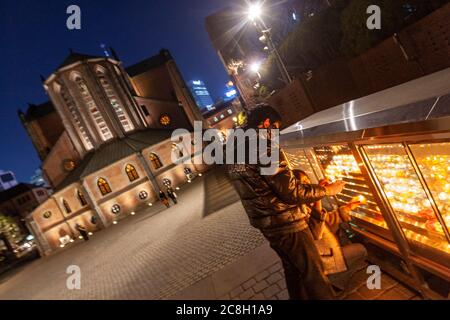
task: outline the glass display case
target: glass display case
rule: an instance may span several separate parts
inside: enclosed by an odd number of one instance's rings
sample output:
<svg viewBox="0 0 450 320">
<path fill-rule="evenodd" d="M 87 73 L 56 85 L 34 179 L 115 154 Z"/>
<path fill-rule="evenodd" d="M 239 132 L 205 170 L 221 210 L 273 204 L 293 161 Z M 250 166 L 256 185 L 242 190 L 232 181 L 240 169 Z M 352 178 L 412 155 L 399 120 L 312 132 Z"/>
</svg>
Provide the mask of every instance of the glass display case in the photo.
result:
<svg viewBox="0 0 450 320">
<path fill-rule="evenodd" d="M 331 146 L 313 147 L 316 156 L 324 171 L 324 174 L 329 181 L 342 180 L 346 182 L 345 190 L 336 196 L 339 206 L 352 201 L 358 201 L 362 204 L 350 214 L 355 217 L 364 221 L 368 222 L 373 225 L 387 229 L 387 225 L 366 181 L 350 148 L 346 145 L 335 145 Z"/>
<path fill-rule="evenodd" d="M 310 148 L 303 149 L 289 149 L 284 151 L 288 159 L 290 165 L 292 169 L 298 169 L 303 171 L 306 173 L 313 184 L 318 184 L 320 180 L 325 178 L 319 165 L 316 159 L 313 154 L 313 150 Z M 322 203 L 326 209 L 331 210 L 337 205 L 333 198 L 327 197 L 322 200 Z"/>
<path fill-rule="evenodd" d="M 450 142 L 442 142 L 444 143 L 410 144 L 409 146 L 423 176 L 428 188 L 429 189 L 446 226 L 450 230 L 450 153 Z M 438 232 L 443 233 L 442 226 L 437 219 L 432 219 L 428 221 L 429 228 Z"/>
<path fill-rule="evenodd" d="M 439 224 L 437 214 L 433 209 L 430 201 L 422 185 L 404 145 L 400 143 L 389 144 L 367 145 L 363 147 L 375 175 L 378 180 L 391 207 L 408 240 L 419 246 L 426 246 L 446 252 L 450 252 L 450 247 L 441 226 Z M 422 168 L 425 176 L 433 177 L 429 171 L 434 167 L 424 163 L 427 161 L 426 158 L 422 162 Z M 440 185 L 433 180 L 435 186 Z"/>
<path fill-rule="evenodd" d="M 307 155 L 311 151 L 308 149 L 286 149 L 285 152 L 291 167 L 294 169 L 299 169 L 305 172 L 309 177 L 309 178 L 313 184 L 318 184 L 319 180 L 324 178 L 322 174 L 320 169 L 315 161 L 311 156 L 309 158 Z"/>
<path fill-rule="evenodd" d="M 438 96 L 443 92 L 425 96 L 437 98 L 424 98 L 419 92 L 430 87 L 427 79 L 423 86 L 409 93 L 418 95 L 416 101 L 406 104 L 403 86 L 388 100 L 384 94 L 382 99 L 366 97 L 355 101 L 359 106 L 348 103 L 337 106 L 330 113 L 319 112 L 299 121 L 283 131 L 280 137 L 280 143 L 283 148 L 304 149 L 296 164 L 306 172 L 310 154 L 318 165 L 321 174 L 330 180 L 343 180 L 347 183 L 343 192 L 335 197 L 337 203 L 341 204 L 358 199 L 363 200 L 365 204 L 354 211 L 351 224 L 356 235 L 355 241 L 363 243 L 369 251 L 369 261 L 382 267 L 384 271 L 415 288 L 426 298 L 450 298 L 450 115 L 449 110 L 450 94 Z M 389 100 L 389 104 L 376 118 L 369 113 L 355 117 L 342 111 L 364 107 L 371 108 Z M 429 116 L 439 108 L 433 119 Z M 435 84 L 446 83 L 444 79 Z"/>
</svg>

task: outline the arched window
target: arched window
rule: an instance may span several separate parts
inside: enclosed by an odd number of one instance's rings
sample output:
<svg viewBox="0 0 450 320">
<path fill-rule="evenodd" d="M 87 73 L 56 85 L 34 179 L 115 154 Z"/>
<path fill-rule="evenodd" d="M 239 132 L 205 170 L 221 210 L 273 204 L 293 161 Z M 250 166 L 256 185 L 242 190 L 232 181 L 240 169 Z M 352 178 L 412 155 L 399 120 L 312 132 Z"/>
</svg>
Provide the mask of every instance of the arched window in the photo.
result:
<svg viewBox="0 0 450 320">
<path fill-rule="evenodd" d="M 68 203 L 65 199 L 60 200 L 62 201 L 62 204 L 67 215 L 68 214 L 72 212 L 72 211 Z"/>
<path fill-rule="evenodd" d="M 72 97 L 64 85 L 55 83 L 55 91 L 59 92 L 64 102 L 72 117 L 73 122 L 75 125 L 76 129 L 82 137 L 82 141 L 87 150 L 93 149 L 92 143 L 87 133 L 86 129 L 83 125 L 81 121 L 81 117 L 78 109 Z"/>
<path fill-rule="evenodd" d="M 172 143 L 172 151 L 176 154 L 178 158 L 183 158 L 184 154 L 182 149 L 178 144 L 174 143 Z"/>
<path fill-rule="evenodd" d="M 125 132 L 132 131 L 134 128 L 131 122 L 127 113 L 124 109 L 119 103 L 113 86 L 110 80 L 106 70 L 102 67 L 98 65 L 96 73 L 100 83 L 107 97 L 123 128 Z"/>
<path fill-rule="evenodd" d="M 98 187 L 102 195 L 107 195 L 105 194 L 111 193 L 111 189 L 109 183 L 103 178 L 99 178 L 97 182 Z"/>
<path fill-rule="evenodd" d="M 134 181 L 139 178 L 139 176 L 134 166 L 130 164 L 127 164 L 125 168 L 126 173 L 130 181 L 130 182 Z"/>
<path fill-rule="evenodd" d="M 77 190 L 77 196 L 80 202 L 81 206 L 86 206 L 87 204 L 87 202 L 83 193 L 79 190 Z"/>
<path fill-rule="evenodd" d="M 163 165 L 159 157 L 159 156 L 154 153 L 151 153 L 149 157 L 152 164 L 154 170 L 156 170 L 162 167 Z"/>
<path fill-rule="evenodd" d="M 72 77 L 73 81 L 77 84 L 79 92 L 80 92 L 83 99 L 84 103 L 88 109 L 93 120 L 103 140 L 106 141 L 114 137 L 113 136 L 102 115 L 94 100 L 94 99 L 85 81 L 81 77 L 80 75 L 75 73 Z"/>
</svg>

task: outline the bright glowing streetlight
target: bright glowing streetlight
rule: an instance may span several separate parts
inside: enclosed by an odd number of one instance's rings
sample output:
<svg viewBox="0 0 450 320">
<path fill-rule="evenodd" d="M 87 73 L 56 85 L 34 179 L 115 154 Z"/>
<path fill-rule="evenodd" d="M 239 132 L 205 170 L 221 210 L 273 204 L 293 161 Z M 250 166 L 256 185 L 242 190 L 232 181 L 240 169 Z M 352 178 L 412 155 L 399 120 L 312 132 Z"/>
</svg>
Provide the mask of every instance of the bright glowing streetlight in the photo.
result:
<svg viewBox="0 0 450 320">
<path fill-rule="evenodd" d="M 259 73 L 261 65 L 261 62 L 253 62 L 250 66 L 250 70 L 255 73 Z"/>
<path fill-rule="evenodd" d="M 261 16 L 262 12 L 262 7 L 260 3 L 254 3 L 249 5 L 248 14 L 248 18 L 252 21 L 253 21 Z"/>
<path fill-rule="evenodd" d="M 272 40 L 271 29 L 266 26 L 261 16 L 263 12 L 262 4 L 260 2 L 256 2 L 249 5 L 247 14 L 249 20 L 253 22 L 258 31 L 262 33 L 259 39 L 265 46 L 264 50 L 274 54 L 275 60 L 283 80 L 287 84 L 291 83 L 292 79 L 289 74 L 285 65 L 275 45 Z M 250 70 L 259 75 L 259 65 L 253 64 L 250 69 Z"/>
</svg>

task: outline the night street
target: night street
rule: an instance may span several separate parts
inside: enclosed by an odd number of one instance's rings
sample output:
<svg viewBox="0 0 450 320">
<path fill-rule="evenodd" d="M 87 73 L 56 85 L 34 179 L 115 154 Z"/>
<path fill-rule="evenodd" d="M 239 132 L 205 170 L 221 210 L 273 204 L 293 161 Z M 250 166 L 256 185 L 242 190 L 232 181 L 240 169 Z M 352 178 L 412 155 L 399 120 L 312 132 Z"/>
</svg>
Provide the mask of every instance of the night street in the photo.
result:
<svg viewBox="0 0 450 320">
<path fill-rule="evenodd" d="M 279 316 L 281 309 L 291 315 L 298 305 L 275 300 L 450 300 L 450 0 L 183 0 L 161 1 L 138 0 L 58 1 L 0 0 L 0 149 L 0 301 L 55 300 L 142 300 L 180 316 L 212 317 L 219 304 L 223 315 Z M 17 313 L 20 308 L 0 308 Z"/>
<path fill-rule="evenodd" d="M 0 299 L 155 299 L 167 297 L 193 284 L 263 244 L 264 240 L 257 230 L 251 227 L 240 203 L 235 203 L 205 217 L 203 216 L 205 208 L 204 195 L 205 179 L 210 179 L 216 184 L 216 176 L 213 172 L 206 177 L 199 178 L 180 193 L 180 203 L 166 210 L 159 205 L 121 221 L 120 223 L 93 236 L 89 242 L 81 242 L 54 255 L 34 262 L 17 271 L 14 275 L 0 278 Z M 66 268 L 73 263 L 81 268 L 81 290 L 67 290 L 66 285 Z M 207 196 L 213 199 L 214 193 Z M 225 191 L 222 187 L 221 194 Z"/>
</svg>

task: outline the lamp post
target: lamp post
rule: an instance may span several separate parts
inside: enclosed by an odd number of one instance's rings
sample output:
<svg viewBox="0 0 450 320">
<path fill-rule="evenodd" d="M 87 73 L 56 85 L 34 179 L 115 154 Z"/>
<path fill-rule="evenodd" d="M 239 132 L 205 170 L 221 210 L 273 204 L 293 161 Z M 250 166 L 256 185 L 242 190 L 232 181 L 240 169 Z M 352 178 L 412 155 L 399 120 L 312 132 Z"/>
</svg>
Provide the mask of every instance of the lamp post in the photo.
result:
<svg viewBox="0 0 450 320">
<path fill-rule="evenodd" d="M 261 63 L 262 62 L 254 62 L 250 64 L 250 71 L 251 71 L 256 74 L 257 74 L 259 79 L 261 79 L 261 76 L 259 72 L 260 71 Z"/>
<path fill-rule="evenodd" d="M 263 12 L 261 3 L 253 3 L 249 5 L 247 15 L 248 13 L 248 19 L 253 22 L 258 31 L 262 33 L 260 40 L 267 43 L 267 47 L 269 52 L 273 53 L 279 70 L 283 81 L 287 84 L 291 83 L 292 79 L 289 74 L 285 65 L 276 47 L 273 42 L 270 28 L 267 27 L 261 17 Z"/>
</svg>

